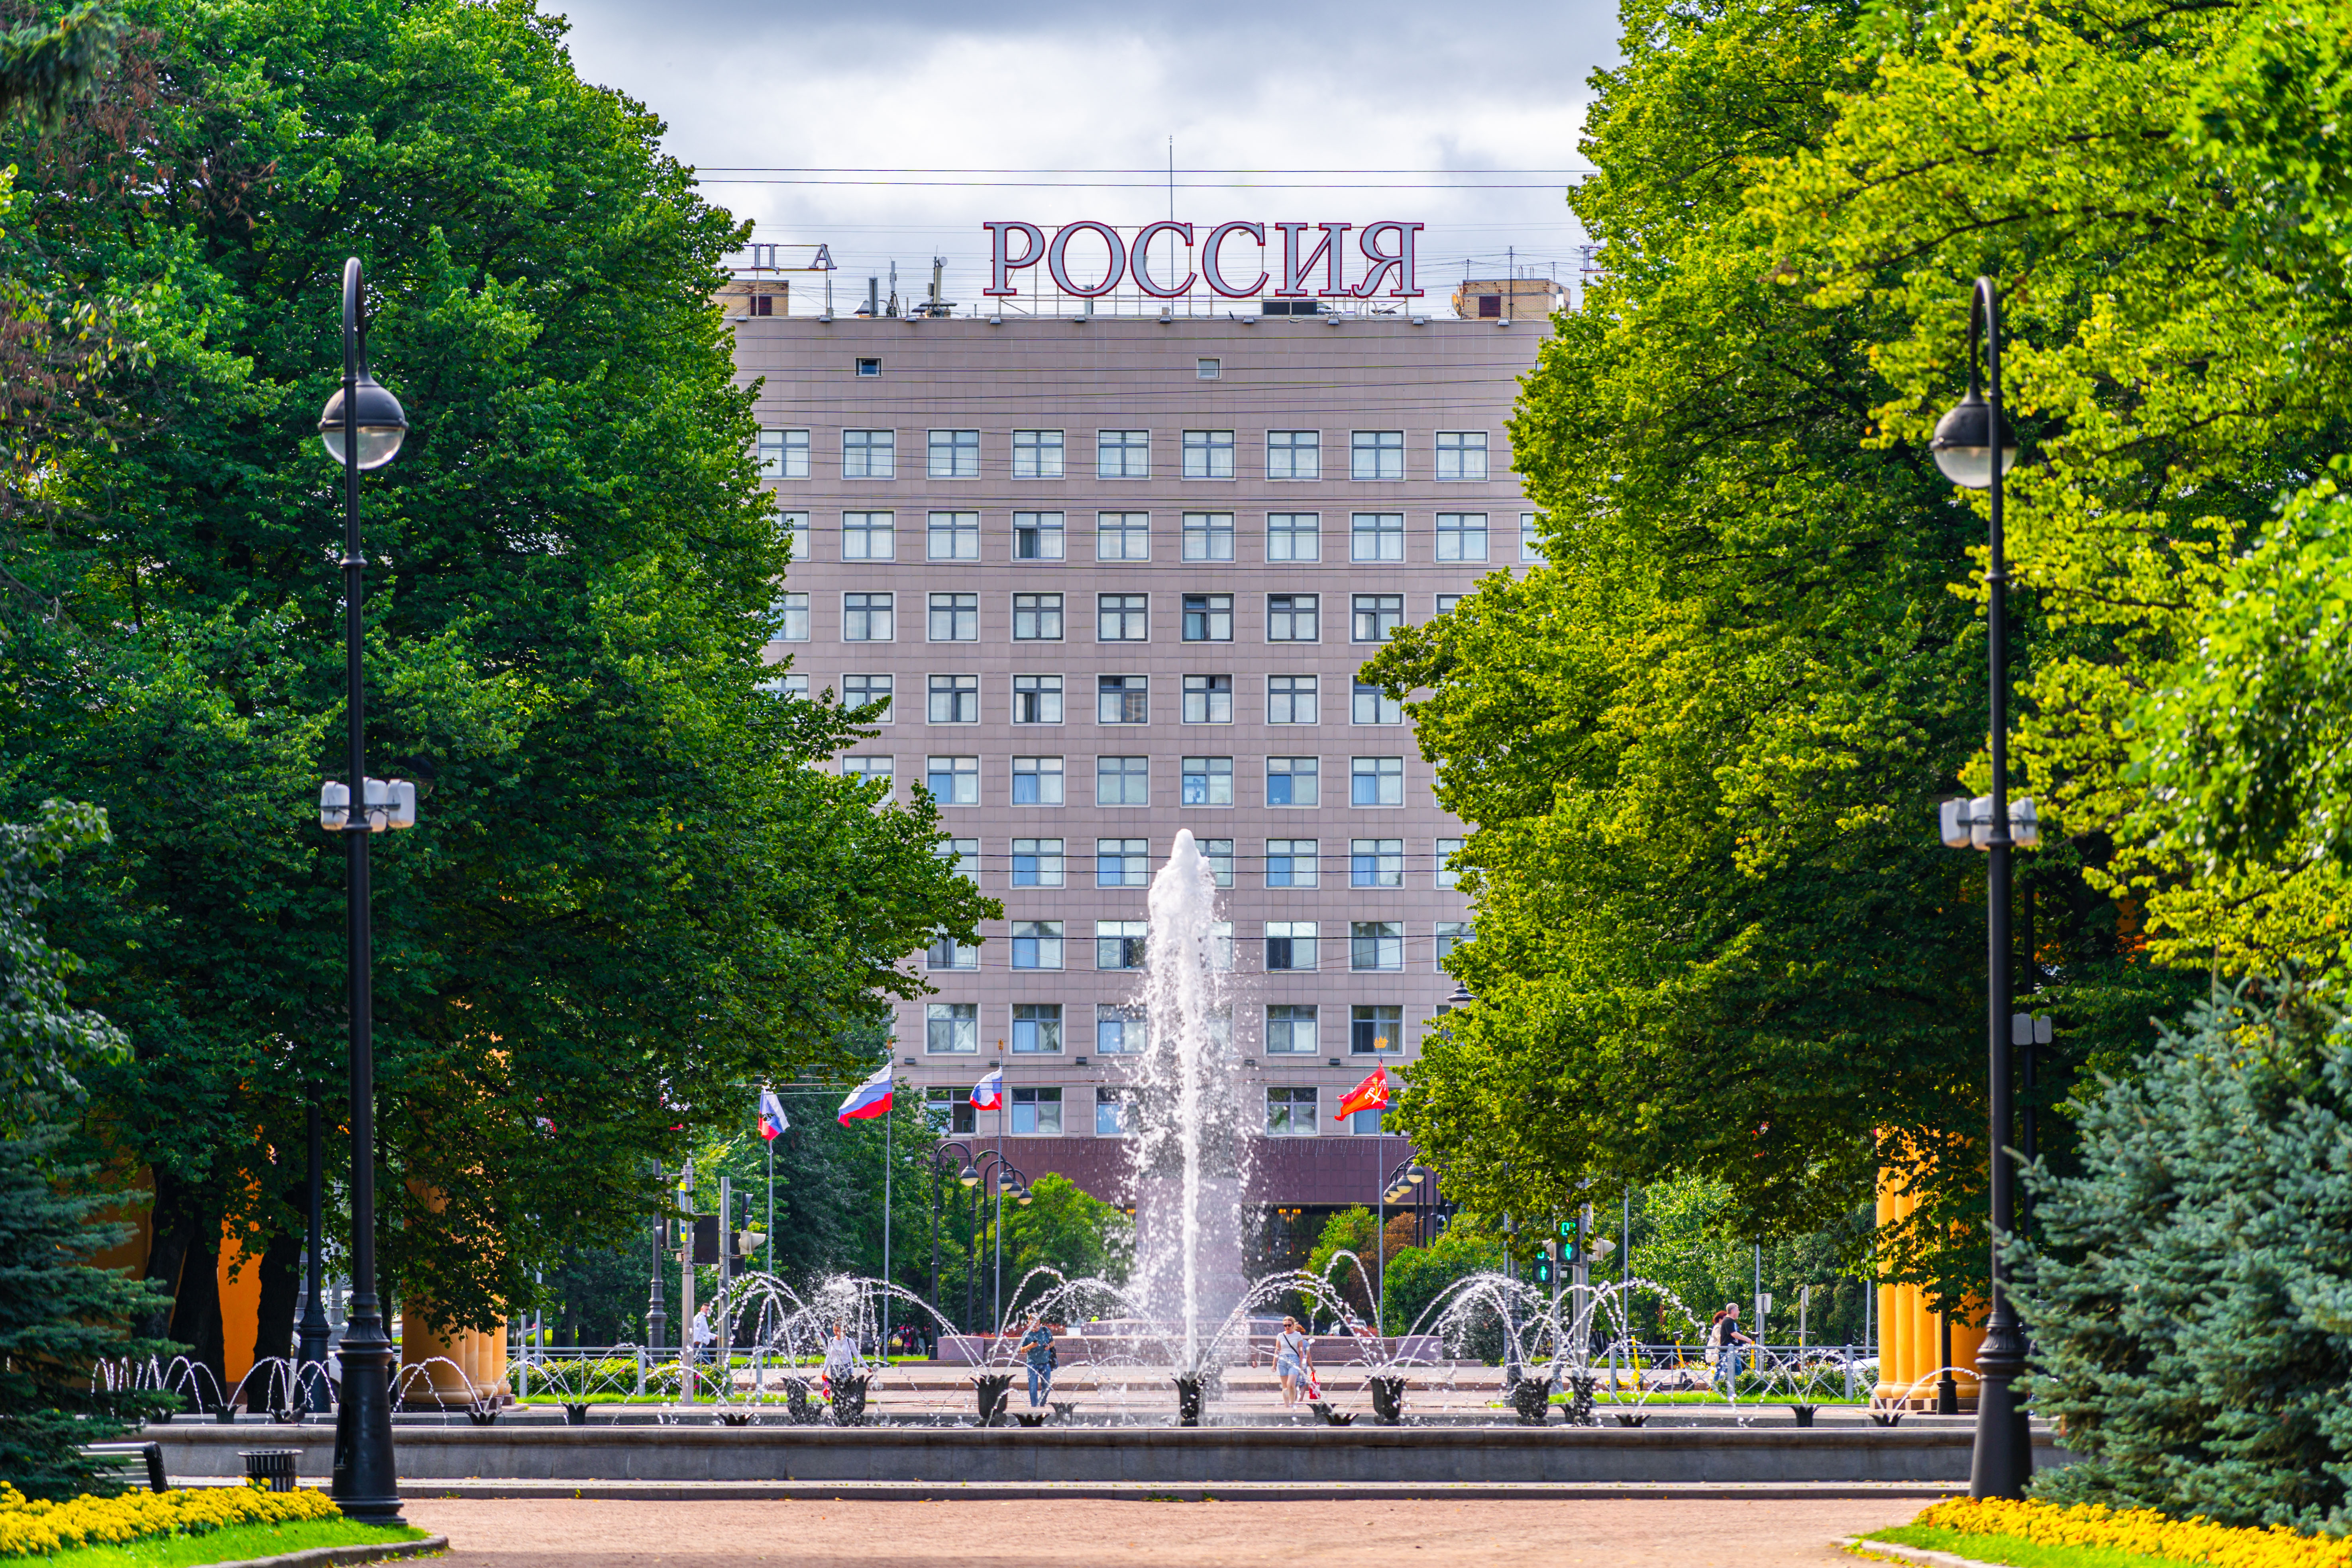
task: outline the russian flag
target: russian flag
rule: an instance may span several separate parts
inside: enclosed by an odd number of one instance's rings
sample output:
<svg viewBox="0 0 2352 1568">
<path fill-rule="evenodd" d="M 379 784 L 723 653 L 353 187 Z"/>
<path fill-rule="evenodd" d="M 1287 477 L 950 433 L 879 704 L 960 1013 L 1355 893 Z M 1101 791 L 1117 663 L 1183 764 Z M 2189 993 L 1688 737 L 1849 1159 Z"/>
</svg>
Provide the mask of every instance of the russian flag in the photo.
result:
<svg viewBox="0 0 2352 1568">
<path fill-rule="evenodd" d="M 854 1089 L 845 1100 L 837 1112 L 837 1121 L 845 1125 L 854 1120 L 871 1119 L 886 1115 L 891 1110 L 893 1091 L 892 1066 L 887 1061 L 875 1074 Z"/>
<path fill-rule="evenodd" d="M 975 1110 L 990 1110 L 1002 1109 L 1003 1102 L 1003 1083 L 1002 1068 L 993 1069 L 973 1088 L 969 1100 Z"/>
<path fill-rule="evenodd" d="M 789 1122 L 780 1101 L 772 1089 L 763 1089 L 760 1097 L 760 1131 L 763 1139 L 772 1142 L 789 1128 Z"/>
</svg>

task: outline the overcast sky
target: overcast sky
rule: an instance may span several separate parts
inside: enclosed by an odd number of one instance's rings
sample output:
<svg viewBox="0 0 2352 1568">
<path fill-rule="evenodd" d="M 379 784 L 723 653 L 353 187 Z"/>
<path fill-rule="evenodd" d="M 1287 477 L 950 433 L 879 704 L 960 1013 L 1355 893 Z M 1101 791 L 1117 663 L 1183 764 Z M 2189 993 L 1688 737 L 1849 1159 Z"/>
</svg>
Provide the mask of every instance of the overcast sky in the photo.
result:
<svg viewBox="0 0 2352 1568">
<path fill-rule="evenodd" d="M 920 293 L 934 253 L 948 258 L 950 298 L 974 300 L 985 254 L 982 218 L 1023 218 L 1047 226 L 1084 217 L 1129 226 L 1169 216 L 1165 172 L 1100 176 L 1091 188 L 1040 188 L 1071 177 L 1027 171 L 1165 170 L 1172 135 L 1177 168 L 1220 173 L 1177 176 L 1176 216 L 1205 226 L 1230 218 L 1323 221 L 1424 220 L 1423 286 L 1436 297 L 1473 257 L 1482 275 L 1497 274 L 1506 250 L 1569 276 L 1581 236 L 1563 205 L 1592 69 L 1614 61 L 1613 0 L 1508 0 L 1460 11 L 1420 3 L 1275 6 L 1213 0 L 1135 12 L 1056 0 L 1007 0 L 984 11 L 940 0 L 874 0 L 855 11 L 751 0 L 542 0 L 571 17 L 570 47 L 583 77 L 635 96 L 668 122 L 668 151 L 702 170 L 710 197 L 756 222 L 758 240 L 828 243 L 845 300 L 895 258 L 905 292 Z M 729 169 L 1025 171 L 996 176 L 931 173 L 875 175 L 787 175 L 837 184 L 730 183 Z M 1236 188 L 1236 171 L 1264 171 L 1250 188 Z"/>
</svg>

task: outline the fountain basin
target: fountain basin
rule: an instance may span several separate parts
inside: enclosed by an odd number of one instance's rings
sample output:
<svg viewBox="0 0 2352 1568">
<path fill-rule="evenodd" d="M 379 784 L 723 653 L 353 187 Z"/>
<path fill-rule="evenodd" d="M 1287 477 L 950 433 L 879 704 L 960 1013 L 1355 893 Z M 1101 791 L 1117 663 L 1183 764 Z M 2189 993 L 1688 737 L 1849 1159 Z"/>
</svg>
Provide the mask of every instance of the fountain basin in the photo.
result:
<svg viewBox="0 0 2352 1568">
<path fill-rule="evenodd" d="M 1062 1482 L 1458 1485 L 1472 1484 L 1591 1484 L 1966 1483 L 1974 1436 L 1967 1428 L 1443 1427 L 1091 1426 L 1000 1427 L 575 1427 L 551 1423 L 542 1426 L 398 1428 L 394 1453 L 404 1489 L 429 1494 L 436 1480 L 511 1479 L 527 1481 L 1058 1483 Z M 177 1424 L 152 1432 L 173 1478 L 242 1477 L 238 1449 L 250 1434 Z M 331 1429 L 274 1430 L 272 1443 L 299 1449 L 298 1474 L 322 1477 L 331 1468 Z M 2037 1466 L 2068 1462 L 2047 1432 L 2034 1433 Z"/>
</svg>

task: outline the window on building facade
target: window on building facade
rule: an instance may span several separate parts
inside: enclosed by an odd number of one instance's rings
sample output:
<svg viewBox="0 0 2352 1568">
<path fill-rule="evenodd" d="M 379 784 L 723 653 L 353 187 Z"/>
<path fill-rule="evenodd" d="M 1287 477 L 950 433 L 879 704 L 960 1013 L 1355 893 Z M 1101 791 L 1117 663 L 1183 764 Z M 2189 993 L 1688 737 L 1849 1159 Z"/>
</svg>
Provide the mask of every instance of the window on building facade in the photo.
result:
<svg viewBox="0 0 2352 1568">
<path fill-rule="evenodd" d="M 1320 479 L 1319 431 L 1268 431 L 1266 440 L 1266 479 L 1276 480 L 1316 480 Z"/>
<path fill-rule="evenodd" d="M 1403 436 L 1402 431 L 1353 431 L 1350 436 L 1350 479 L 1356 480 L 1402 480 L 1404 477 L 1404 457 Z"/>
<path fill-rule="evenodd" d="M 1234 433 L 1230 430 L 1184 430 L 1182 434 L 1182 477 L 1187 479 L 1229 479 L 1234 478 Z"/>
<path fill-rule="evenodd" d="M 1357 838 L 1350 841 L 1350 886 L 1358 888 L 1400 888 L 1403 886 L 1403 840 L 1400 838 Z"/>
<path fill-rule="evenodd" d="M 843 477 L 846 479 L 886 479 L 893 478 L 895 471 L 895 432 L 890 430 L 846 429 L 843 433 Z"/>
<path fill-rule="evenodd" d="M 1150 442 L 1148 430 L 1097 430 L 1097 478 L 1105 479 L 1140 479 L 1150 478 Z"/>
<path fill-rule="evenodd" d="M 973 806 L 979 804 L 979 760 L 977 756 L 953 755 L 933 755 L 927 759 L 925 781 L 927 789 L 941 806 Z"/>
<path fill-rule="evenodd" d="M 1099 1055 L 1139 1055 L 1148 1048 L 1149 1033 L 1148 1012 L 1140 1005 L 1130 1004 L 1097 1004 L 1095 1051 Z"/>
<path fill-rule="evenodd" d="M 1224 642 L 1233 640 L 1233 595 L 1229 594 L 1186 594 L 1181 596 L 1181 638 L 1187 642 Z"/>
<path fill-rule="evenodd" d="M 1387 640 L 1391 633 L 1402 626 L 1404 617 L 1404 596 L 1400 594 L 1359 594 L 1351 595 L 1351 640 L 1361 643 L 1376 643 Z"/>
<path fill-rule="evenodd" d="M 1460 921 L 1440 921 L 1434 925 L 1434 968 L 1441 973 L 1448 972 L 1447 961 L 1454 950 L 1471 939 L 1474 933 L 1471 923 Z"/>
<path fill-rule="evenodd" d="M 1313 971 L 1318 968 L 1318 921 L 1270 921 L 1265 924 L 1264 966 L 1267 972 Z"/>
<path fill-rule="evenodd" d="M 1390 697 L 1379 687 L 1358 681 L 1353 683 L 1351 694 L 1351 722 L 1358 725 L 1398 725 L 1403 722 L 1402 704 L 1400 700 Z"/>
<path fill-rule="evenodd" d="M 1064 927 L 1061 921 L 1032 921 L 1013 922 L 1011 929 L 1011 968 L 1017 970 L 1061 970 L 1064 966 Z"/>
<path fill-rule="evenodd" d="M 1404 560 L 1404 518 L 1402 513 L 1357 512 L 1350 516 L 1350 560 L 1360 563 L 1397 563 Z"/>
<path fill-rule="evenodd" d="M 1269 757 L 1266 761 L 1267 805 L 1272 806 L 1308 807 L 1319 805 L 1319 759 L 1313 757 Z"/>
<path fill-rule="evenodd" d="M 980 514 L 975 511 L 930 511 L 927 521 L 927 559 L 976 561 L 981 558 Z"/>
<path fill-rule="evenodd" d="M 1526 513 L 1521 515 L 1519 560 L 1524 563 L 1539 563 L 1547 559 L 1538 538 L 1535 513 Z"/>
<path fill-rule="evenodd" d="M 1402 967 L 1403 939 L 1402 923 L 1388 921 L 1350 921 L 1349 969 L 1356 972 L 1401 971 Z"/>
<path fill-rule="evenodd" d="M 1098 838 L 1097 842 L 1095 886 L 1148 888 L 1150 879 L 1148 840 L 1143 838 Z"/>
<path fill-rule="evenodd" d="M 1265 1135 L 1269 1137 L 1312 1136 L 1317 1133 L 1317 1104 L 1318 1090 L 1312 1087 L 1267 1086 L 1265 1089 Z"/>
<path fill-rule="evenodd" d="M 1277 675 L 1267 677 L 1267 723 L 1272 724 L 1315 724 L 1319 722 L 1319 678 L 1313 675 Z"/>
<path fill-rule="evenodd" d="M 926 1054 L 976 1054 L 979 1045 L 978 1007 L 975 1003 L 930 1003 L 926 1005 Z"/>
<path fill-rule="evenodd" d="M 1440 563 L 1461 562 L 1484 562 L 1488 559 L 1487 516 L 1484 513 L 1441 513 L 1436 514 L 1435 557 Z"/>
<path fill-rule="evenodd" d="M 803 510 L 780 510 L 776 515 L 779 531 L 785 538 L 790 552 L 790 561 L 795 564 L 812 560 L 813 534 L 811 513 Z"/>
<path fill-rule="evenodd" d="M 772 605 L 769 627 L 770 640 L 791 642 L 809 641 L 811 634 L 809 594 L 787 592 L 778 595 Z"/>
<path fill-rule="evenodd" d="M 1312 838 L 1266 840 L 1265 885 L 1270 888 L 1314 888 L 1319 885 L 1319 841 Z"/>
<path fill-rule="evenodd" d="M 1434 840 L 1433 846 L 1436 867 L 1433 885 L 1439 889 L 1458 887 L 1460 873 L 1450 863 L 1451 858 L 1461 851 L 1465 841 L 1459 837 L 1441 837 Z"/>
<path fill-rule="evenodd" d="M 1357 757 L 1350 760 L 1350 805 L 1356 806 L 1394 806 L 1402 805 L 1402 759 L 1399 757 Z"/>
<path fill-rule="evenodd" d="M 882 800 L 889 800 L 894 795 L 895 759 L 889 756 L 865 755 L 861 756 L 845 756 L 841 759 L 842 776 L 880 784 Z"/>
<path fill-rule="evenodd" d="M 1149 805 L 1149 757 L 1126 754 L 1122 756 L 1097 756 L 1096 805 L 1103 806 L 1140 806 Z"/>
<path fill-rule="evenodd" d="M 1066 551 L 1065 518 L 1062 512 L 1017 511 L 1013 514 L 1014 559 L 1022 561 L 1044 560 L 1057 561 L 1064 559 Z"/>
<path fill-rule="evenodd" d="M 934 593 L 928 595 L 927 637 L 933 642 L 973 642 L 979 639 L 979 597 L 977 594 Z"/>
<path fill-rule="evenodd" d="M 1012 1050 L 1016 1054 L 1059 1054 L 1062 1049 L 1061 1037 L 1062 1011 L 1059 1004 L 1013 1004 L 1012 1011 Z M 1024 1131 L 1016 1110 L 1013 1131 Z M 1056 1105 L 1055 1131 L 1058 1132 L 1058 1103 Z M 1034 1126 L 1024 1131 L 1038 1131 Z"/>
<path fill-rule="evenodd" d="M 970 724 L 978 722 L 980 716 L 979 679 L 976 675 L 932 674 L 927 678 L 927 721 L 936 724 Z"/>
<path fill-rule="evenodd" d="M 1063 1090 L 1057 1087 L 1016 1088 L 1011 1090 L 1011 1131 L 1017 1135 L 1060 1136 L 1063 1131 Z M 1059 1007 L 1052 1006 L 1055 1044 L 1050 1049 L 1059 1051 Z M 1021 1010 L 1016 1005 L 1015 1037 L 1023 1026 L 1018 1016 Z M 1042 1029 L 1042 1020 L 1035 1026 Z"/>
<path fill-rule="evenodd" d="M 928 477 L 934 479 L 977 479 L 980 474 L 980 433 L 974 429 L 932 429 L 928 432 Z"/>
<path fill-rule="evenodd" d="M 1266 1050 L 1269 1055 L 1313 1056 L 1318 1053 L 1318 1009 L 1314 1005 L 1270 1005 L 1265 1008 L 1266 1025 Z"/>
<path fill-rule="evenodd" d="M 1096 968 L 1099 971 L 1136 971 L 1146 967 L 1147 923 L 1141 921 L 1098 921 L 1095 922 L 1096 939 Z"/>
<path fill-rule="evenodd" d="M 1046 594 L 1015 594 L 1013 597 L 1013 637 L 1015 641 L 1038 640 L 1058 641 L 1064 637 L 1064 595 L 1058 593 Z"/>
<path fill-rule="evenodd" d="M 878 378 L 882 374 L 882 360 L 878 357 L 859 357 L 855 359 L 855 374 L 861 378 Z"/>
<path fill-rule="evenodd" d="M 928 951 L 927 968 L 936 971 L 955 970 L 976 970 L 978 966 L 978 947 L 963 945 L 942 934 L 935 939 Z"/>
<path fill-rule="evenodd" d="M 1403 1046 L 1402 1007 L 1397 1005 L 1359 1005 L 1350 1007 L 1350 1054 L 1355 1055 L 1400 1054 Z"/>
<path fill-rule="evenodd" d="M 1233 721 L 1232 704 L 1233 677 L 1229 675 L 1189 675 L 1182 678 L 1182 722 L 1192 724 L 1230 724 Z"/>
<path fill-rule="evenodd" d="M 1097 676 L 1097 722 L 1106 725 L 1141 725 L 1149 722 L 1149 677 L 1140 675 L 1120 676 Z"/>
<path fill-rule="evenodd" d="M 1013 458 L 1012 477 L 1015 479 L 1057 479 L 1065 477 L 1065 432 L 1058 430 L 1014 430 L 1013 434 Z"/>
<path fill-rule="evenodd" d="M 1066 760 L 1058 756 L 1016 756 L 1012 759 L 1012 804 L 1015 805 L 1058 806 L 1065 805 Z"/>
<path fill-rule="evenodd" d="M 1063 722 L 1064 677 L 1057 675 L 1029 675 L 1013 677 L 1013 722 L 1016 724 L 1058 724 Z"/>
<path fill-rule="evenodd" d="M 1234 560 L 1234 526 L 1233 513 L 1183 513 L 1181 552 L 1182 559 L 1189 562 L 1230 562 Z"/>
<path fill-rule="evenodd" d="M 1097 641 L 1102 642 L 1142 642 L 1149 639 L 1149 595 L 1142 594 L 1097 594 Z"/>
<path fill-rule="evenodd" d="M 1309 512 L 1269 513 L 1267 519 L 1266 560 L 1273 563 L 1297 562 L 1315 562 L 1319 560 L 1319 514 Z"/>
<path fill-rule="evenodd" d="M 1150 513 L 1141 511 L 1105 511 L 1097 513 L 1097 559 L 1101 562 L 1138 562 L 1150 560 Z"/>
<path fill-rule="evenodd" d="M 848 673 L 841 678 L 842 700 L 845 708 L 854 710 L 879 705 L 877 711 L 859 721 L 867 723 L 890 723 L 893 719 L 892 703 L 894 677 L 887 673 Z"/>
<path fill-rule="evenodd" d="M 1234 841 L 1229 838 L 1206 838 L 1198 841 L 1203 858 L 1209 865 L 1214 884 L 1219 888 L 1232 888 L 1234 884 Z"/>
<path fill-rule="evenodd" d="M 1316 595 L 1284 594 L 1267 595 L 1267 623 L 1266 638 L 1268 642 L 1315 642 L 1319 640 L 1319 596 Z"/>
<path fill-rule="evenodd" d="M 979 838 L 955 837 L 934 841 L 933 854 L 951 873 L 961 877 L 976 888 L 980 882 L 980 859 L 981 847 Z"/>
<path fill-rule="evenodd" d="M 1127 1135 L 1129 1117 L 1126 1110 L 1129 1093 L 1125 1089 L 1109 1086 L 1097 1086 L 1095 1089 L 1095 1132 L 1097 1137 L 1118 1137 Z"/>
<path fill-rule="evenodd" d="M 925 1089 L 926 1114 L 933 1129 L 950 1135 L 971 1134 L 976 1131 L 976 1117 L 971 1103 L 969 1088 L 937 1086 Z"/>
<path fill-rule="evenodd" d="M 776 697 L 791 700 L 806 700 L 809 694 L 811 678 L 803 672 L 787 672 L 781 675 L 766 678 L 758 682 L 758 689 Z"/>
<path fill-rule="evenodd" d="M 1182 757 L 1181 766 L 1181 805 L 1187 806 L 1229 806 L 1233 805 L 1233 759 L 1229 757 Z"/>
<path fill-rule="evenodd" d="M 1488 477 L 1488 444 L 1486 432 L 1436 432 L 1434 450 L 1434 477 L 1439 481 L 1485 481 Z"/>
<path fill-rule="evenodd" d="M 844 511 L 842 530 L 842 558 L 846 561 L 892 560 L 895 554 L 895 514 L 888 511 Z"/>
<path fill-rule="evenodd" d="M 763 429 L 759 432 L 757 453 L 760 475 L 762 479 L 806 479 L 810 477 L 810 432 L 806 429 Z"/>
<path fill-rule="evenodd" d="M 1016 888 L 1032 887 L 1061 887 L 1066 885 L 1065 841 L 1060 838 L 1014 838 L 1013 842 L 1011 885 Z"/>
<path fill-rule="evenodd" d="M 1440 594 L 1433 596 L 1433 614 L 1442 616 L 1452 612 L 1466 595 Z"/>
</svg>

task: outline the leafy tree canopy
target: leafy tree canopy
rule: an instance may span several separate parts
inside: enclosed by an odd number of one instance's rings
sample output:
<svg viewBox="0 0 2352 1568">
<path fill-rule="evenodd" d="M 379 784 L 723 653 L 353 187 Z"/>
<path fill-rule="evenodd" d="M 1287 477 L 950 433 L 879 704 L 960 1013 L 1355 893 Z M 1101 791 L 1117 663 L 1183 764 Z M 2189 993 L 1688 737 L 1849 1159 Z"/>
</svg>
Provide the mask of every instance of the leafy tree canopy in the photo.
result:
<svg viewBox="0 0 2352 1568">
<path fill-rule="evenodd" d="M 478 1324 L 530 1298 L 537 1262 L 632 1234 L 701 1126 L 733 1121 L 742 1083 L 852 1065 L 843 1042 L 921 985 L 901 963 L 941 930 L 968 939 L 991 905 L 938 861 L 929 805 L 887 805 L 829 762 L 858 732 L 837 707 L 767 691 L 758 650 L 788 547 L 747 456 L 753 427 L 709 294 L 741 226 L 701 199 L 645 108 L 575 77 L 554 20 L 528 3 L 145 0 L 101 96 L 53 135 L 0 150 L 25 170 L 0 265 L 24 295 L 98 309 L 120 352 L 105 363 L 104 431 L 11 468 L 0 520 L 0 807 L 76 787 L 110 813 L 117 836 L 50 911 L 54 934 L 88 961 L 80 994 L 125 1029 L 134 1059 L 90 1077 L 95 1130 L 156 1173 L 158 1250 L 209 1247 L 220 1216 L 279 1231 L 305 1098 L 342 1114 L 342 855 L 314 822 L 319 781 L 342 774 L 338 483 L 312 428 L 340 369 L 337 281 L 346 254 L 368 264 L 373 367 L 405 402 L 414 426 L 398 461 L 365 480 L 372 769 L 425 782 L 421 826 L 376 845 L 376 1028 L 388 1276 L 407 1305 Z"/>
</svg>

